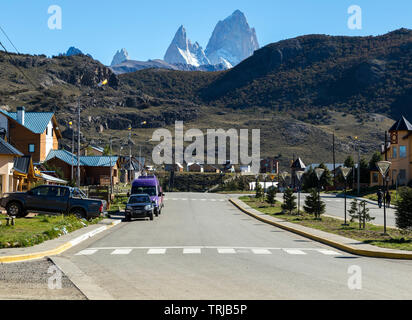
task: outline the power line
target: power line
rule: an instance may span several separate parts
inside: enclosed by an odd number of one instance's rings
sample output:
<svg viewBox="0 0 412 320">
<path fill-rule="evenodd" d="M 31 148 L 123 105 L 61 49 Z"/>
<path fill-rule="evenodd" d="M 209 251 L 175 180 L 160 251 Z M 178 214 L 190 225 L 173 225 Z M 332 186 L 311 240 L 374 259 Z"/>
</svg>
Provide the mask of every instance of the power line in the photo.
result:
<svg viewBox="0 0 412 320">
<path fill-rule="evenodd" d="M 12 64 L 23 76 L 26 80 L 30 82 L 30 83 L 36 90 L 38 89 L 37 87 L 28 76 L 24 73 L 22 69 L 21 69 L 16 65 L 12 63 Z M 9 57 L 11 61 L 13 58 L 1 41 L 0 40 L 0 45 L 4 50 L 5 52 Z"/>
<path fill-rule="evenodd" d="M 6 33 L 2 27 L 0 25 L 0 29 L 5 36 L 11 44 L 18 54 L 20 54 L 20 53 L 16 47 Z"/>
</svg>

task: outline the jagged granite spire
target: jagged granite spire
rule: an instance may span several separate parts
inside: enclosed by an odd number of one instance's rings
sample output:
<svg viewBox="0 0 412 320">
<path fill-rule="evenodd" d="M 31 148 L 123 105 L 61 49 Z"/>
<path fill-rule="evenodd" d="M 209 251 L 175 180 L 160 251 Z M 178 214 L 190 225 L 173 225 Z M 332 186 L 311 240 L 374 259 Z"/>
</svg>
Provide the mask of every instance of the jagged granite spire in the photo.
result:
<svg viewBox="0 0 412 320">
<path fill-rule="evenodd" d="M 250 27 L 244 14 L 241 11 L 237 10 L 230 16 L 223 21 L 219 21 L 215 28 L 207 46 L 205 53 L 212 64 L 225 63 L 230 63 L 233 67 L 253 54 L 255 50 L 259 49 L 259 44 L 257 38 L 255 29 Z"/>
</svg>

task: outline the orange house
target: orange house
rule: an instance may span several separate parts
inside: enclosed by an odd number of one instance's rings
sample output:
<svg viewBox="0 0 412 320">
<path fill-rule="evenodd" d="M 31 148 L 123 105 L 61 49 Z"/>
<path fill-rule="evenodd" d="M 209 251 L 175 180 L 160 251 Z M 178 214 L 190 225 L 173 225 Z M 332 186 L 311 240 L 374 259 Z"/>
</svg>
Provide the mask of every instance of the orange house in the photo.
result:
<svg viewBox="0 0 412 320">
<path fill-rule="evenodd" d="M 0 128 L 5 140 L 18 150 L 25 155 L 30 155 L 32 158 L 34 163 L 40 163 L 44 161 L 51 150 L 58 149 L 59 141 L 62 137 L 55 115 L 51 112 L 26 112 L 24 107 L 18 107 L 16 112 L 10 112 L 0 109 Z"/>
<path fill-rule="evenodd" d="M 388 176 L 389 176 L 389 184 L 394 186 L 397 185 L 408 185 L 412 180 L 412 124 L 403 116 L 389 129 L 390 139 L 388 142 L 389 147 L 387 149 L 387 157 L 391 164 Z M 383 184 L 383 179 L 380 173 L 376 169 L 371 171 L 371 186 L 379 186 Z"/>
</svg>

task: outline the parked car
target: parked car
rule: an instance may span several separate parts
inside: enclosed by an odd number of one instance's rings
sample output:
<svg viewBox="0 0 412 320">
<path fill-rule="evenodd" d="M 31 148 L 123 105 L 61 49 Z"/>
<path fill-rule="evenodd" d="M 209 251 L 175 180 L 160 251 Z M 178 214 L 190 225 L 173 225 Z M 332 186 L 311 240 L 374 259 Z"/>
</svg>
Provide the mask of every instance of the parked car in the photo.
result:
<svg viewBox="0 0 412 320">
<path fill-rule="evenodd" d="M 151 200 L 150 196 L 147 194 L 136 194 L 131 196 L 130 196 L 128 201 L 126 205 L 125 214 L 125 220 L 130 222 L 132 218 L 148 218 L 152 221 L 154 218 L 155 202 Z"/>
<path fill-rule="evenodd" d="M 73 214 L 80 218 L 84 218 L 88 219 L 101 216 L 106 212 L 107 204 L 106 200 L 94 199 L 88 199 L 84 193 L 77 188 L 63 186 L 47 185 L 43 185 L 32 189 L 26 192 L 7 193 L 1 198 L 0 205 L 5 208 L 9 216 L 24 217 L 30 212 L 36 213 L 57 214 Z"/>
<path fill-rule="evenodd" d="M 152 202 L 154 201 L 155 203 L 154 213 L 156 216 L 160 215 L 164 206 L 164 194 L 161 187 L 159 182 L 156 176 L 151 175 L 149 176 L 142 176 L 135 180 L 134 180 L 132 184 L 131 195 L 140 194 L 148 194 Z"/>
</svg>

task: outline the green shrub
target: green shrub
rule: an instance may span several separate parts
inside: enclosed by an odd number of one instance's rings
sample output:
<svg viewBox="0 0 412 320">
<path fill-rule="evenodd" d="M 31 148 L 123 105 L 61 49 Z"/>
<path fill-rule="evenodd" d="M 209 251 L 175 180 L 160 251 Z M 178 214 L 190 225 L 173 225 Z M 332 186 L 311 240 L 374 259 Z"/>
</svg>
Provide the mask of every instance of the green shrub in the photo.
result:
<svg viewBox="0 0 412 320">
<path fill-rule="evenodd" d="M 316 189 L 311 189 L 310 193 L 306 198 L 304 206 L 304 210 L 309 214 L 314 215 L 316 219 L 320 219 L 320 216 L 325 213 L 325 209 L 326 205 L 325 204 L 320 198 Z"/>
<path fill-rule="evenodd" d="M 400 229 L 405 231 L 412 230 L 412 188 L 400 188 L 399 193 L 400 197 L 396 205 L 395 217 L 396 219 L 396 226 Z"/>
</svg>

